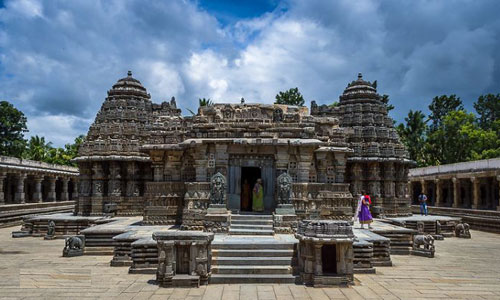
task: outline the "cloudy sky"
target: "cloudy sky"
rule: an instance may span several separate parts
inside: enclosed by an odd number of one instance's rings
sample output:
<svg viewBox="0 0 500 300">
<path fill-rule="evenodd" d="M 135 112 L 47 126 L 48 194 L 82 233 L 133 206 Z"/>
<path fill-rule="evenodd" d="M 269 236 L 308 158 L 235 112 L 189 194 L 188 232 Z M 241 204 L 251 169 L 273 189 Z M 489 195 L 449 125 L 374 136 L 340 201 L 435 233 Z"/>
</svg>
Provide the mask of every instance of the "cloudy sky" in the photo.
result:
<svg viewBox="0 0 500 300">
<path fill-rule="evenodd" d="M 71 142 L 77 135 L 86 133 L 106 95 L 106 91 L 129 70 L 142 82 L 157 103 L 176 97 L 179 107 L 196 110 L 198 97 L 210 98 L 217 102 L 238 102 L 242 96 L 249 102 L 272 103 L 278 91 L 298 86 L 309 104 L 311 100 L 326 104 L 335 101 L 349 82 L 362 72 L 366 80 L 378 80 L 379 93 L 388 94 L 396 108 L 391 114 L 397 121 L 402 121 L 410 108 L 426 110 L 433 96 L 454 93 L 460 96 L 469 110 L 480 93 L 500 93 L 500 1 L 445 0 L 441 1 L 324 0 L 285 1 L 261 0 L 235 1 L 170 1 L 76 0 L 70 1 L 0 0 L 0 99 L 10 101 L 28 116 L 29 135 L 42 135 L 58 146 Z"/>
</svg>

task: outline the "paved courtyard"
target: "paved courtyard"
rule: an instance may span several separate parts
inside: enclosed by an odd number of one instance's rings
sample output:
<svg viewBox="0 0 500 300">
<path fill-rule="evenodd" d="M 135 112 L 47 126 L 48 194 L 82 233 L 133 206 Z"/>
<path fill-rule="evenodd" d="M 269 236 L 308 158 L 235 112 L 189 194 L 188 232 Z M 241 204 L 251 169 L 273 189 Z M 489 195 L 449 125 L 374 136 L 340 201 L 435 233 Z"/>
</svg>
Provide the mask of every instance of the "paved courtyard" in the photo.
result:
<svg viewBox="0 0 500 300">
<path fill-rule="evenodd" d="M 121 299 L 239 299 L 243 300 L 274 299 L 434 299 L 442 298 L 455 299 L 500 299 L 500 235 L 476 231 L 472 231 L 472 240 L 450 238 L 443 241 L 436 241 L 436 258 L 432 259 L 412 256 L 391 256 L 395 267 L 379 267 L 375 275 L 355 275 L 356 284 L 348 288 L 308 288 L 297 285 L 211 285 L 197 289 L 171 289 L 159 288 L 154 282 L 154 275 L 133 275 L 127 273 L 128 267 L 109 267 L 110 256 L 88 256 L 69 258 L 61 257 L 64 241 L 60 240 L 46 241 L 41 238 L 33 238 L 11 239 L 11 232 L 19 227 L 0 229 L 0 299 Z"/>
</svg>

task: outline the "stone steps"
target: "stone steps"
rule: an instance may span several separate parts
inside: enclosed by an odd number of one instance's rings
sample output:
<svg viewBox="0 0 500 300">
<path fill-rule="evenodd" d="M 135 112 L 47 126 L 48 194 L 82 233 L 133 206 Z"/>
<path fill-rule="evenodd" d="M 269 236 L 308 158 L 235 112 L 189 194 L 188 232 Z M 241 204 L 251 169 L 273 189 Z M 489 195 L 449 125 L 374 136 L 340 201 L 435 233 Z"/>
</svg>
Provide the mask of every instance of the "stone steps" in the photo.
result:
<svg viewBox="0 0 500 300">
<path fill-rule="evenodd" d="M 235 229 L 250 230 L 254 229 L 255 230 L 273 230 L 273 225 L 266 225 L 248 224 L 231 224 L 231 229 Z"/>
<path fill-rule="evenodd" d="M 225 265 L 240 266 L 259 266 L 263 265 L 268 266 L 290 266 L 292 262 L 292 257 L 217 257 L 212 259 L 212 266 L 221 266 Z"/>
<path fill-rule="evenodd" d="M 290 274 L 280 274 L 276 275 L 268 274 L 263 275 L 259 274 L 212 274 L 210 280 L 210 284 L 223 284 L 246 283 L 276 283 L 280 284 L 295 283 L 295 277 Z"/>
<path fill-rule="evenodd" d="M 274 235 L 273 224 L 273 219 L 272 215 L 250 215 L 231 215 L 231 224 L 229 230 L 229 234 L 234 235 Z"/>
<path fill-rule="evenodd" d="M 260 229 L 235 229 L 231 227 L 229 230 L 229 234 L 236 235 L 273 235 L 274 233 L 274 231 L 272 230 Z"/>
<path fill-rule="evenodd" d="M 293 257 L 293 249 L 263 249 L 265 250 L 257 249 L 253 249 L 249 250 L 245 249 L 212 249 L 212 255 L 219 258 L 224 257 L 243 257 L 247 258 L 256 257 L 262 258 L 273 257 Z"/>
<path fill-rule="evenodd" d="M 286 266 L 278 265 L 223 265 L 218 265 L 216 266 L 212 266 L 212 273 L 215 274 L 271 274 L 275 275 L 282 274 L 291 274 L 292 269 L 290 265 Z"/>
</svg>

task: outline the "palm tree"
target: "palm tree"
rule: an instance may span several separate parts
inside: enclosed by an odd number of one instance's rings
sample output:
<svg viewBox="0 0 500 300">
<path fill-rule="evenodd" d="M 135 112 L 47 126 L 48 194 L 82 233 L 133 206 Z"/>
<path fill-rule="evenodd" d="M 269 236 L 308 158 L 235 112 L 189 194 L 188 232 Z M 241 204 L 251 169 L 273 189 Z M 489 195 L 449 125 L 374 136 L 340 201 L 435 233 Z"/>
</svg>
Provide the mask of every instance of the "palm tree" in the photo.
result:
<svg viewBox="0 0 500 300">
<path fill-rule="evenodd" d="M 209 97 L 208 99 L 204 98 L 199 98 L 199 105 L 200 107 L 205 106 L 212 106 L 213 104 L 212 100 Z"/>
<path fill-rule="evenodd" d="M 31 137 L 28 143 L 28 145 L 23 156 L 24 158 L 39 161 L 46 161 L 49 155 L 50 149 L 52 149 L 52 143 L 50 142 L 46 142 L 44 137 L 40 137 L 37 135 Z"/>
</svg>

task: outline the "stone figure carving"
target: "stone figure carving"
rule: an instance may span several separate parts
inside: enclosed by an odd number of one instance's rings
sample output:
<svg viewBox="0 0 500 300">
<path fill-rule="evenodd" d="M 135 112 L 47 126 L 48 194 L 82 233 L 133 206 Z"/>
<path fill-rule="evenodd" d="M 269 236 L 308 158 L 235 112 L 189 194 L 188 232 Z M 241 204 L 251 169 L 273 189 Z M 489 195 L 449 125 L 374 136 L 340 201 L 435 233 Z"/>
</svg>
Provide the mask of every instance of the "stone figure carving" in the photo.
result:
<svg viewBox="0 0 500 300">
<path fill-rule="evenodd" d="M 420 246 L 423 246 L 423 249 L 426 250 L 430 251 L 434 251 L 434 238 L 430 235 L 416 235 L 414 238 L 413 245 L 413 249 L 415 250 L 420 249 Z"/>
<path fill-rule="evenodd" d="M 225 197 L 226 189 L 226 178 L 219 172 L 212 176 L 210 183 L 210 200 L 211 204 L 225 204 L 225 200 L 226 196 Z"/>
<path fill-rule="evenodd" d="M 438 219 L 436 222 L 436 234 L 439 235 L 441 234 L 442 229 L 441 225 L 442 226 L 440 222 L 439 221 Z"/>
<path fill-rule="evenodd" d="M 292 179 L 290 175 L 286 172 L 277 177 L 278 191 L 278 203 L 281 204 L 291 204 L 290 194 L 292 185 Z"/>
<path fill-rule="evenodd" d="M 273 113 L 273 122 L 279 122 L 283 121 L 283 110 L 279 108 L 276 108 Z"/>
<path fill-rule="evenodd" d="M 47 236 L 49 237 L 53 237 L 55 234 L 55 222 L 52 220 L 51 219 L 48 223 Z"/>
<path fill-rule="evenodd" d="M 79 237 L 73 236 L 74 237 L 70 237 L 66 238 L 65 243 L 65 250 L 78 250 L 83 248 L 83 243 L 81 239 Z"/>
<path fill-rule="evenodd" d="M 456 237 L 463 238 L 471 238 L 470 230 L 469 232 L 470 227 L 468 223 L 460 223 L 455 226 L 455 233 Z"/>
<path fill-rule="evenodd" d="M 418 223 L 417 221 L 417 230 L 419 234 L 424 234 L 424 222 L 419 221 Z"/>
<path fill-rule="evenodd" d="M 65 242 L 65 246 L 63 250 L 63 256 L 66 257 L 80 256 L 84 254 L 84 246 L 83 237 L 75 236 L 70 237 L 66 238 Z"/>
</svg>

